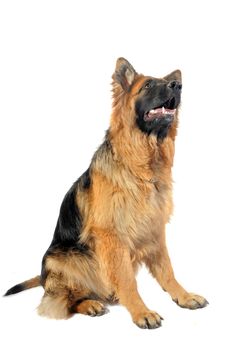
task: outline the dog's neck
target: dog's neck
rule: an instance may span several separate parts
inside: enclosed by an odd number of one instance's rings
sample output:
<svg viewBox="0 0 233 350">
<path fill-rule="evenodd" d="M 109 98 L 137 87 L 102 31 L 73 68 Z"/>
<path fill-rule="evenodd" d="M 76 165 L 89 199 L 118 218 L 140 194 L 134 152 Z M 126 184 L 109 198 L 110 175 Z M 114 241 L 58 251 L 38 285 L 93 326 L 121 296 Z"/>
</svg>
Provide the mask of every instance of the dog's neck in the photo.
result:
<svg viewBox="0 0 233 350">
<path fill-rule="evenodd" d="M 119 123 L 117 128 L 115 127 L 116 123 L 111 123 L 109 131 L 109 138 L 112 145 L 115 158 L 137 178 L 147 182 L 160 182 L 160 179 L 165 176 L 170 182 L 171 178 L 171 170 L 173 162 L 174 152 L 174 142 L 175 136 L 169 134 L 163 141 L 157 140 L 157 138 L 154 134 L 149 136 L 145 134 L 135 126 L 133 130 L 124 124 L 124 127 Z"/>
</svg>

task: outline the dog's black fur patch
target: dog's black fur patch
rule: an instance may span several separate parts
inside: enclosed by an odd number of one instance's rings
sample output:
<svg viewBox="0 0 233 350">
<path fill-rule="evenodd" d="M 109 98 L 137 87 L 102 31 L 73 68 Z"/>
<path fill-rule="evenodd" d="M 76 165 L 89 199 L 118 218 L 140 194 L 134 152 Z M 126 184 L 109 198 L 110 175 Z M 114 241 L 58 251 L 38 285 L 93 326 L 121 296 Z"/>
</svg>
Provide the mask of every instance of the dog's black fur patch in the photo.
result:
<svg viewBox="0 0 233 350">
<path fill-rule="evenodd" d="M 53 238 L 51 243 L 42 260 L 41 282 L 42 286 L 44 284 L 47 274 L 45 266 L 46 257 L 50 255 L 63 254 L 69 251 L 80 254 L 88 254 L 88 247 L 85 245 L 80 243 L 79 240 L 82 227 L 82 218 L 79 209 L 77 205 L 76 200 L 77 191 L 84 191 L 88 190 L 91 184 L 90 170 L 88 169 L 72 186 L 65 196 L 61 205 L 58 219 Z"/>
</svg>

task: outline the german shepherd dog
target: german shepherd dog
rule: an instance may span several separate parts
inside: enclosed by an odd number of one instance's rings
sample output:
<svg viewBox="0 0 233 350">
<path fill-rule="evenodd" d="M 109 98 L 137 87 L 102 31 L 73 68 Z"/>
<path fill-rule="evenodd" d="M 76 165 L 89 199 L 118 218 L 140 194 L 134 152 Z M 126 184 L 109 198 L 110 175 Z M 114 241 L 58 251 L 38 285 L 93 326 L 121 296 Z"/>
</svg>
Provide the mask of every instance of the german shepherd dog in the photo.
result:
<svg viewBox="0 0 233 350">
<path fill-rule="evenodd" d="M 137 73 L 130 63 L 125 58 L 118 58 L 113 76 L 113 105 L 110 126 L 104 141 L 94 155 L 89 168 L 72 186 L 62 202 L 59 216 L 52 241 L 43 258 L 41 275 L 17 285 L 8 290 L 5 295 L 14 294 L 26 289 L 42 285 L 45 292 L 37 311 L 41 315 L 58 319 L 67 318 L 76 313 L 94 316 L 102 315 L 108 311 L 105 305 L 118 302 L 126 307 L 132 317 L 133 322 L 141 328 L 156 328 L 160 326 L 162 317 L 147 307 L 138 293 L 135 275 L 139 266 L 144 263 L 161 286 L 179 306 L 191 309 L 202 308 L 209 303 L 201 296 L 186 291 L 175 278 L 166 246 L 165 227 L 172 213 L 172 177 L 171 170 L 173 163 L 175 141 L 178 123 L 178 113 L 182 88 L 181 79 L 181 72 L 177 70 L 166 76 L 159 79 Z"/>
</svg>

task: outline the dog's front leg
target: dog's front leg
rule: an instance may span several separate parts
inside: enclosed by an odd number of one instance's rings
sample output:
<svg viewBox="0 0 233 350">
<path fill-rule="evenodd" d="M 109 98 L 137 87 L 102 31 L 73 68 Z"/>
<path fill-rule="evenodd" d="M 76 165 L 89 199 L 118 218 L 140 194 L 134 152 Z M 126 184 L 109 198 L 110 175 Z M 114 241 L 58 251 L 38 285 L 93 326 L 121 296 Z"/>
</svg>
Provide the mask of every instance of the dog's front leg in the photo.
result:
<svg viewBox="0 0 233 350">
<path fill-rule="evenodd" d="M 176 280 L 174 274 L 170 259 L 168 253 L 165 240 L 165 227 L 164 230 L 157 242 L 156 251 L 150 255 L 145 258 L 145 262 L 153 276 L 154 276 L 162 288 L 169 293 L 173 300 L 180 306 L 185 308 L 194 309 L 205 307 L 208 303 L 206 299 L 201 296 L 192 293 L 188 293 Z"/>
<path fill-rule="evenodd" d="M 135 324 L 141 328 L 158 328 L 161 324 L 161 317 L 155 312 L 148 309 L 140 296 L 137 289 L 137 285 L 131 260 L 129 251 L 119 240 L 116 235 L 105 232 L 102 230 L 95 231 L 97 236 L 96 245 L 96 251 L 97 259 L 99 259 L 106 272 L 108 280 L 120 303 L 126 307 L 130 313 Z"/>
</svg>

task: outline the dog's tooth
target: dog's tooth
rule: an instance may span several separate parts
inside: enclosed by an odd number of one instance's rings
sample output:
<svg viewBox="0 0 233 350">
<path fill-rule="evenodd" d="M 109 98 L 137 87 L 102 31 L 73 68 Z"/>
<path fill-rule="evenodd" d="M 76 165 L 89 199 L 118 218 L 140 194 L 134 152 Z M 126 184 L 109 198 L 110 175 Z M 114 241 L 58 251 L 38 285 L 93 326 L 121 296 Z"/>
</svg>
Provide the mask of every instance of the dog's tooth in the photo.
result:
<svg viewBox="0 0 233 350">
<path fill-rule="evenodd" d="M 163 105 L 162 110 L 163 115 L 165 113 L 165 109 Z"/>
</svg>

